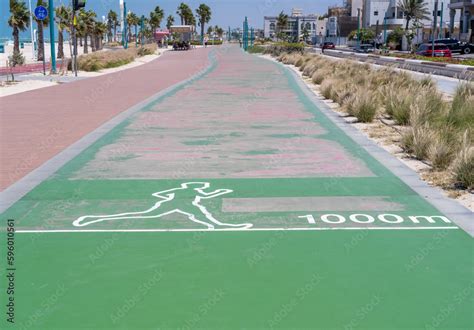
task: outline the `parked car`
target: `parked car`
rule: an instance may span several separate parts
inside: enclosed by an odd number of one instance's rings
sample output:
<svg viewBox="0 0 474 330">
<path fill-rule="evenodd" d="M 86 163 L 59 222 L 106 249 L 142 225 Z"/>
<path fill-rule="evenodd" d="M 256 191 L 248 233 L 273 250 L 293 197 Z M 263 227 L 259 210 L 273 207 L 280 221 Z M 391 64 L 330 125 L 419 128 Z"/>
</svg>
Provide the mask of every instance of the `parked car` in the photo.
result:
<svg viewBox="0 0 474 330">
<path fill-rule="evenodd" d="M 453 38 L 446 38 L 442 39 L 435 39 L 434 42 L 436 44 L 443 44 L 447 46 L 450 50 L 452 54 L 454 52 L 458 53 L 457 52 L 464 54 L 469 54 L 474 52 L 474 46 L 473 44 L 465 43 Z"/>
<path fill-rule="evenodd" d="M 375 49 L 374 45 L 370 44 L 361 44 L 360 46 L 355 48 L 355 51 L 359 53 L 372 53 L 376 50 Z"/>
<path fill-rule="evenodd" d="M 435 42 L 434 47 L 434 56 L 437 57 L 452 57 L 452 53 L 448 46 L 444 44 L 436 44 Z M 432 44 L 421 44 L 416 52 L 417 55 L 426 56 L 430 56 L 430 58 L 433 54 Z"/>
<path fill-rule="evenodd" d="M 321 44 L 321 46 L 323 50 L 326 49 L 335 49 L 335 44 L 332 42 L 323 42 L 325 43 Z"/>
</svg>

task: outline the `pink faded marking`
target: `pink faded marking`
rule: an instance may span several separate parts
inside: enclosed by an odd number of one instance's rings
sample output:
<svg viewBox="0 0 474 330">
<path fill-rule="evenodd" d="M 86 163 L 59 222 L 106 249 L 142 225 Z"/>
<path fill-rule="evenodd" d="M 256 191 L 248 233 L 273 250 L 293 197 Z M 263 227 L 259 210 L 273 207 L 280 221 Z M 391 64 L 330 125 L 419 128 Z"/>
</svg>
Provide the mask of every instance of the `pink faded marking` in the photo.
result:
<svg viewBox="0 0 474 330">
<path fill-rule="evenodd" d="M 77 178 L 223 178 L 292 177 L 340 177 L 369 176 L 373 175 L 363 162 L 353 157 L 338 143 L 318 137 L 328 132 L 314 120 L 314 115 L 307 110 L 273 64 L 262 61 L 256 62 L 238 52 L 231 51 L 222 58 L 214 72 L 162 101 L 150 111 L 140 113 L 127 128 L 123 137 L 114 144 L 102 148 L 94 159 L 77 173 Z M 111 151 L 119 145 L 125 146 L 120 152 L 125 155 L 135 155 L 114 161 L 118 154 Z M 292 138 L 277 138 L 284 134 L 296 136 Z"/>
</svg>

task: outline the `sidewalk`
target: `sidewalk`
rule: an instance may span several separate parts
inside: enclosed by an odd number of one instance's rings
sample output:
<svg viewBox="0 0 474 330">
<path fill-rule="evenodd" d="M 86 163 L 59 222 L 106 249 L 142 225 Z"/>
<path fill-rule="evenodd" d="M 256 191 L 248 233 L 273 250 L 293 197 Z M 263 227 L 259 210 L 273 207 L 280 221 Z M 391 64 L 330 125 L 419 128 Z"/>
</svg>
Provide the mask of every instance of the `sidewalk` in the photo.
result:
<svg viewBox="0 0 474 330">
<path fill-rule="evenodd" d="M 4 189 L 82 137 L 113 117 L 152 95 L 193 75 L 207 66 L 209 49 L 197 49 L 189 52 L 168 52 L 159 59 L 135 68 L 97 77 L 40 89 L 4 97 L 0 99 L 0 123 L 2 146 L 0 161 L 0 190 Z"/>
</svg>

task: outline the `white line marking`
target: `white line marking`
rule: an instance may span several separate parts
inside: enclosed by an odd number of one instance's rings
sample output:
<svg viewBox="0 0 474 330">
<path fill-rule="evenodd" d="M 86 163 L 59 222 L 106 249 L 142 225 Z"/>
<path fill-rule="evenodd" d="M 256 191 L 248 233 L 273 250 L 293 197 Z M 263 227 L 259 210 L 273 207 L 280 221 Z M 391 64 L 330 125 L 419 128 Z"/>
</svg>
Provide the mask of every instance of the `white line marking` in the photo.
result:
<svg viewBox="0 0 474 330">
<path fill-rule="evenodd" d="M 131 212 L 108 215 L 88 215 L 80 217 L 73 222 L 73 226 L 82 227 L 98 222 L 131 219 L 156 219 L 170 214 L 179 213 L 185 215 L 193 222 L 207 226 L 210 229 L 215 229 L 216 226 L 221 227 L 226 227 L 241 228 L 245 229 L 254 226 L 250 223 L 236 224 L 223 223 L 214 218 L 212 214 L 204 206 L 200 204 L 201 200 L 210 199 L 227 194 L 232 193 L 232 189 L 220 189 L 209 192 L 204 191 L 210 187 L 210 182 L 188 182 L 180 184 L 180 187 L 157 192 L 151 195 L 160 199 L 154 206 L 145 211 L 137 212 Z M 175 198 L 185 204 L 193 205 L 194 211 L 197 215 L 188 211 L 177 208 L 173 206 L 167 207 L 166 203 L 175 200 Z M 176 198 L 177 195 L 188 189 L 196 190 L 195 196 L 193 200 L 187 200 L 184 195 L 182 198 Z M 201 216 L 205 217 L 207 221 L 202 218 L 198 219 Z"/>
<path fill-rule="evenodd" d="M 15 233 L 93 233 L 116 232 L 224 232 L 228 231 L 233 232 L 240 231 L 244 232 L 253 231 L 321 231 L 344 230 L 446 230 L 459 229 L 458 227 L 452 226 L 440 226 L 438 227 L 328 227 L 324 228 L 320 227 L 316 228 L 250 228 L 246 229 L 242 228 L 206 229 L 106 229 L 102 230 L 100 229 L 92 230 L 94 229 L 86 230 L 82 229 L 72 230 L 67 229 L 61 230 L 16 230 Z"/>
</svg>

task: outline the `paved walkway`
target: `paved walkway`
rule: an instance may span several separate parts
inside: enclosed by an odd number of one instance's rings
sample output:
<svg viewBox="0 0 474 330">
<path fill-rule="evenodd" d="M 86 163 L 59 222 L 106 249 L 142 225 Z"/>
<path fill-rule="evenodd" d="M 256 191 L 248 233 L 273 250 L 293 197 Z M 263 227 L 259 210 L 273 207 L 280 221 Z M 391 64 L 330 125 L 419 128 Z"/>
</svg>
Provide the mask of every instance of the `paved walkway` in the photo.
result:
<svg viewBox="0 0 474 330">
<path fill-rule="evenodd" d="M 2 215 L 3 219 L 15 219 L 18 251 L 16 300 L 19 307 L 16 324 L 29 328 L 209 328 L 257 328 L 382 329 L 473 328 L 472 312 L 473 282 L 473 239 L 396 176 L 391 169 L 403 166 L 395 160 L 379 161 L 380 149 L 368 151 L 370 143 L 363 139 L 357 141 L 333 122 L 303 90 L 291 72 L 279 64 L 244 53 L 236 47 L 220 47 L 211 69 L 204 75 L 172 91 L 129 117 L 47 179 Z M 122 91 L 128 95 L 138 93 L 133 85 Z"/>
<path fill-rule="evenodd" d="M 179 52 L 166 54 L 159 60 L 128 70 L 75 82 L 41 89 L 0 98 L 0 120 L 2 148 L 0 158 L 0 190 L 4 189 L 67 147 L 111 118 L 152 95 L 197 73 L 208 65 L 208 49 L 196 49 L 190 52 Z"/>
</svg>

